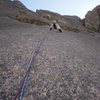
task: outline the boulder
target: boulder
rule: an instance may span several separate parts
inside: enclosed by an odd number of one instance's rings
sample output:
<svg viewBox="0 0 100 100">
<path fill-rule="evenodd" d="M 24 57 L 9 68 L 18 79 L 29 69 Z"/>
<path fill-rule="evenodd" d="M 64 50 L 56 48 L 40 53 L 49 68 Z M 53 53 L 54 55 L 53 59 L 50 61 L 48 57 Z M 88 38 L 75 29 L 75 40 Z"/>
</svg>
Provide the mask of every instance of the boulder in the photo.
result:
<svg viewBox="0 0 100 100">
<path fill-rule="evenodd" d="M 85 21 L 84 23 L 85 27 L 91 30 L 100 32 L 100 5 L 99 5 L 92 10 L 93 11 L 88 11 L 88 12 L 85 17 L 85 18 L 84 22 Z"/>
</svg>

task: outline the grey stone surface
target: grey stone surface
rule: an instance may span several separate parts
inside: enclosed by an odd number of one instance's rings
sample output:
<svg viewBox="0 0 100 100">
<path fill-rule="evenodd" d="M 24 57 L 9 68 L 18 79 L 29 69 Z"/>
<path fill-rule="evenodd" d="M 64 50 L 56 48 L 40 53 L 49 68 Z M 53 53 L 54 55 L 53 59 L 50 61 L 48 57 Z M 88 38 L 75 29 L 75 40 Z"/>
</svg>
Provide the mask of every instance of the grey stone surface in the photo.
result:
<svg viewBox="0 0 100 100">
<path fill-rule="evenodd" d="M 63 30 L 63 33 L 59 33 L 57 30 L 53 30 L 49 32 L 48 31 L 47 37 L 44 43 L 43 47 L 41 47 L 40 51 L 36 58 L 35 63 L 35 65 L 32 65 L 31 72 L 30 72 L 27 84 L 27 88 L 25 89 L 25 93 L 23 99 L 24 100 L 78 100 L 100 100 L 100 45 L 100 39 L 96 36 L 92 35 L 89 33 L 78 33 L 70 31 L 67 31 Z M 46 26 L 38 27 L 26 24 L 16 24 L 11 27 L 9 22 L 9 26 L 6 26 L 6 24 L 2 24 L 0 27 L 0 100 L 10 100 L 15 96 L 18 85 L 20 82 L 25 71 L 26 67 L 24 66 L 30 57 L 31 56 L 32 48 L 35 48 L 35 46 L 39 38 L 41 38 L 45 35 L 48 30 L 48 26 Z"/>
<path fill-rule="evenodd" d="M 85 17 L 85 27 L 91 30 L 95 31 L 100 32 L 100 5 L 96 6 L 92 11 L 88 11 L 88 12 Z"/>
</svg>

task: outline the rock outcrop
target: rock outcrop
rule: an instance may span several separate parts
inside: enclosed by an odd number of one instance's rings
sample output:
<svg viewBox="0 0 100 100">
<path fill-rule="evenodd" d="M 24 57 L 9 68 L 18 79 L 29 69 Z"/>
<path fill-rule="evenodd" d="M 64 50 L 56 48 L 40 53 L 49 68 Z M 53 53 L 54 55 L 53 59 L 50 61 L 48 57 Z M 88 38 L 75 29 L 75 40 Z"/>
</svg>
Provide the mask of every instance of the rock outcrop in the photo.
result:
<svg viewBox="0 0 100 100">
<path fill-rule="evenodd" d="M 0 16 L 9 17 L 9 18 L 17 20 L 22 22 L 34 24 L 40 25 L 44 25 L 47 24 L 46 20 L 40 18 L 34 13 L 36 12 L 31 11 L 28 9 L 19 1 L 4 0 L 0 0 L 0 9 L 2 9 L 0 12 Z"/>
<path fill-rule="evenodd" d="M 63 16 L 59 14 L 45 10 L 38 10 L 35 12 L 29 10 L 19 1 L 3 0 L 1 0 L 0 3 L 0 9 L 3 9 L 0 11 L 0 15 L 5 17 L 9 17 L 9 18 L 17 20 L 21 22 L 34 24 L 37 25 L 48 25 L 50 24 L 52 20 L 57 20 L 60 25 L 63 29 L 65 29 L 78 32 L 78 31 L 83 30 L 85 30 L 84 26 L 82 25 L 81 20 L 79 17 L 75 16 Z"/>
<path fill-rule="evenodd" d="M 100 5 L 99 5 L 92 10 L 93 11 L 88 11 L 88 12 L 85 17 L 84 23 L 85 27 L 91 30 L 100 32 Z"/>
<path fill-rule="evenodd" d="M 52 20 L 56 20 L 60 25 L 62 28 L 68 30 L 77 32 L 81 31 L 85 31 L 89 30 L 96 31 L 100 32 L 100 5 L 95 8 L 91 11 L 88 12 L 83 20 L 81 19 L 77 16 L 60 15 L 60 14 L 45 10 L 36 10 L 36 12 L 34 12 L 26 8 L 20 1 L 14 0 L 15 1 L 7 0 L 0 0 L 0 9 L 3 9 L 0 12 L 0 17 L 7 17 L 21 22 L 33 24 L 38 25 L 50 25 L 50 24 Z"/>
<path fill-rule="evenodd" d="M 42 17 L 43 18 L 45 18 L 50 21 L 52 20 L 56 20 L 60 25 L 63 29 L 65 29 L 78 32 L 78 31 L 82 30 L 80 31 L 85 30 L 84 26 L 82 25 L 81 20 L 79 17 L 75 16 L 74 16 L 60 15 L 60 14 L 52 12 L 45 10 L 38 10 L 37 9 L 36 14 Z"/>
</svg>

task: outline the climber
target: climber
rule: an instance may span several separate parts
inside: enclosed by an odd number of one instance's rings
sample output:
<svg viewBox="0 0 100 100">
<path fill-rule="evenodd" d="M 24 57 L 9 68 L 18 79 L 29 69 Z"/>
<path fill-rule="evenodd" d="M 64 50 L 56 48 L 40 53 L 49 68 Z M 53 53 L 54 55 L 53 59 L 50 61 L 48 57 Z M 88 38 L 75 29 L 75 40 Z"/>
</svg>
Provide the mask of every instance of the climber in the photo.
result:
<svg viewBox="0 0 100 100">
<path fill-rule="evenodd" d="M 58 23 L 54 20 L 54 22 L 53 20 L 50 26 L 50 30 L 52 30 L 54 27 L 54 29 L 58 29 L 60 33 L 61 31 L 62 33 L 62 30 Z"/>
</svg>

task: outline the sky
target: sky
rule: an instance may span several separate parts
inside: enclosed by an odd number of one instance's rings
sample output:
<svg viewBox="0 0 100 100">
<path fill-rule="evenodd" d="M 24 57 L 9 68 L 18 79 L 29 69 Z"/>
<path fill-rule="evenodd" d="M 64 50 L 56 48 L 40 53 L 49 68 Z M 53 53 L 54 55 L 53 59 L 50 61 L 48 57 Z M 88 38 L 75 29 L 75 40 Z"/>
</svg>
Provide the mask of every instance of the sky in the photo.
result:
<svg viewBox="0 0 100 100">
<path fill-rule="evenodd" d="M 97 6 L 98 5 L 100 5 L 100 0 L 20 0 L 27 8 L 33 11 L 36 11 L 36 9 L 40 10 L 39 9 L 47 10 L 58 13 L 62 15 L 73 15 L 71 16 L 75 15 L 81 17 L 79 18 L 84 18 L 86 13 L 90 10 L 91 10 Z"/>
</svg>

